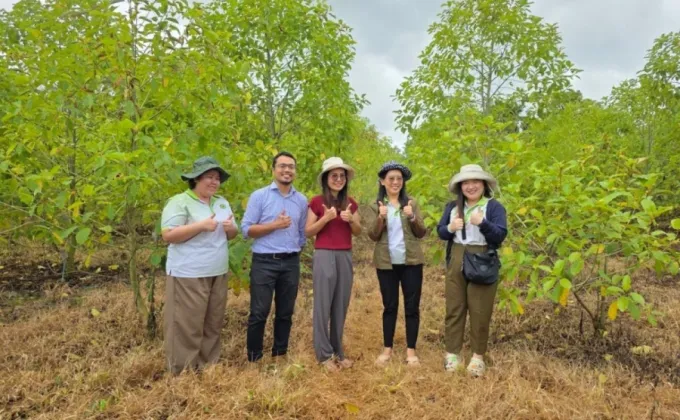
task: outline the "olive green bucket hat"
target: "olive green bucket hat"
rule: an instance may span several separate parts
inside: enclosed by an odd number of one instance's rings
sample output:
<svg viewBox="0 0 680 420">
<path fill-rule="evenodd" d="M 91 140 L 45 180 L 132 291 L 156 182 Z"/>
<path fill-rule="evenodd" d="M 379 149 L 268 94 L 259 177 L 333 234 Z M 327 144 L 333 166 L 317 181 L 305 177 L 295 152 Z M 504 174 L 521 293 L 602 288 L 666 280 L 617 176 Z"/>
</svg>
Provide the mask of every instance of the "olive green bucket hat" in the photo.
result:
<svg viewBox="0 0 680 420">
<path fill-rule="evenodd" d="M 218 163 L 215 159 L 209 156 L 205 156 L 197 159 L 193 164 L 192 171 L 189 173 L 182 174 L 181 178 L 186 181 L 198 178 L 199 176 L 208 171 L 213 169 L 218 171 L 220 176 L 220 183 L 225 182 L 230 176 Z"/>
</svg>

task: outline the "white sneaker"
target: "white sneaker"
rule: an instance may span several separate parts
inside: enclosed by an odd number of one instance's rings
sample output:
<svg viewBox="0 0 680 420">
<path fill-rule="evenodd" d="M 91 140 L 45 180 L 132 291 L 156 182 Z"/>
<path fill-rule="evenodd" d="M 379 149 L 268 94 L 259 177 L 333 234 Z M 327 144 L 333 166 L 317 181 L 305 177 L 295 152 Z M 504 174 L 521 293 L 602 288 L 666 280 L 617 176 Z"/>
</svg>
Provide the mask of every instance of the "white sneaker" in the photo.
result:
<svg viewBox="0 0 680 420">
<path fill-rule="evenodd" d="M 450 353 L 446 353 L 445 360 L 445 370 L 448 372 L 455 372 L 458 368 L 460 364 L 460 363 L 458 355 Z"/>
<path fill-rule="evenodd" d="M 468 365 L 467 370 L 472 376 L 476 377 L 480 377 L 484 375 L 486 368 L 485 364 L 483 360 L 475 357 L 473 357 Z"/>
</svg>

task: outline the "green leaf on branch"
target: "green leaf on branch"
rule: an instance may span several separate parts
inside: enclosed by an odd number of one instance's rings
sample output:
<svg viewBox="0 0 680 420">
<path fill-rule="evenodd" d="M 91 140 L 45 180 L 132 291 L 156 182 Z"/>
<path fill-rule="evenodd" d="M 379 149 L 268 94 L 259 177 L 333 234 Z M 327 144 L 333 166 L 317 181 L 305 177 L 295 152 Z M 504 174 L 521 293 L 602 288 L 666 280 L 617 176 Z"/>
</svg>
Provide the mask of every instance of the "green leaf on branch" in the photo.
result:
<svg viewBox="0 0 680 420">
<path fill-rule="evenodd" d="M 630 298 L 635 302 L 638 304 L 643 305 L 645 304 L 645 300 L 640 294 L 633 292 L 631 293 L 630 294 Z"/>
<path fill-rule="evenodd" d="M 583 270 L 584 266 L 584 261 L 582 260 L 578 260 L 570 265 L 570 272 L 572 276 L 576 276 L 577 275 Z"/>
<path fill-rule="evenodd" d="M 76 242 L 80 245 L 84 244 L 88 239 L 90 235 L 91 231 L 91 229 L 86 227 L 87 228 L 84 228 L 80 229 L 76 235 Z"/>
<path fill-rule="evenodd" d="M 150 262 L 154 267 L 158 267 L 161 265 L 162 259 L 162 255 L 158 254 L 152 254 L 150 258 Z"/>
<path fill-rule="evenodd" d="M 656 206 L 654 202 L 649 198 L 646 198 L 641 201 L 641 204 L 645 212 L 652 216 L 654 216 L 656 212 Z"/>
<path fill-rule="evenodd" d="M 552 279 L 545 280 L 542 287 L 544 292 L 547 293 L 551 290 L 552 290 L 556 283 L 557 279 L 552 278 Z"/>
<path fill-rule="evenodd" d="M 563 260 L 558 260 L 554 265 L 553 267 L 552 274 L 556 276 L 561 276 L 563 272 L 565 265 L 565 261 Z"/>
<path fill-rule="evenodd" d="M 625 275 L 622 280 L 622 287 L 623 291 L 627 292 L 630 290 L 631 286 L 631 278 L 629 275 Z"/>
<path fill-rule="evenodd" d="M 606 288 L 607 292 L 607 295 L 613 296 L 617 296 L 623 294 L 624 292 L 620 287 L 614 286 L 610 286 Z"/>
<path fill-rule="evenodd" d="M 65 240 L 71 234 L 79 227 L 74 225 L 69 228 L 62 231 L 59 234 L 60 237 Z"/>
<path fill-rule="evenodd" d="M 639 320 L 641 316 L 641 314 L 640 307 L 634 301 L 630 301 L 632 302 L 629 302 L 628 310 L 631 316 L 634 320 Z"/>
<path fill-rule="evenodd" d="M 33 203 L 34 197 L 28 189 L 24 187 L 23 187 L 19 189 L 18 193 L 19 199 L 22 203 L 26 205 L 30 205 Z"/>
<path fill-rule="evenodd" d="M 608 204 L 613 200 L 619 197 L 624 196 L 629 197 L 633 196 L 628 192 L 624 191 L 618 191 L 608 195 L 604 198 L 601 200 L 606 204 Z"/>
<path fill-rule="evenodd" d="M 680 271 L 680 269 L 679 265 L 677 261 L 673 261 L 669 264 L 668 268 L 668 272 L 673 275 L 677 275 Z"/>
</svg>

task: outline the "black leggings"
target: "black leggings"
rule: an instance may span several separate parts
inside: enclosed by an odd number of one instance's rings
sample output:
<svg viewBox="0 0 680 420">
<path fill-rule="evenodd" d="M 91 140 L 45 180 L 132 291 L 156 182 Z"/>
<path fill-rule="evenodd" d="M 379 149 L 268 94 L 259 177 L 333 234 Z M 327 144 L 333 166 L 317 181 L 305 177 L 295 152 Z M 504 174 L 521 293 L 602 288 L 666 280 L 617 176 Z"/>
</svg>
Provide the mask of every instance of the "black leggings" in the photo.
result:
<svg viewBox="0 0 680 420">
<path fill-rule="evenodd" d="M 423 265 L 393 265 L 393 270 L 377 270 L 377 274 L 384 307 L 383 318 L 384 347 L 392 348 L 397 318 L 399 302 L 399 284 L 401 283 L 402 290 L 404 297 L 407 348 L 415 349 L 416 345 L 419 327 L 419 307 L 422 289 Z"/>
</svg>

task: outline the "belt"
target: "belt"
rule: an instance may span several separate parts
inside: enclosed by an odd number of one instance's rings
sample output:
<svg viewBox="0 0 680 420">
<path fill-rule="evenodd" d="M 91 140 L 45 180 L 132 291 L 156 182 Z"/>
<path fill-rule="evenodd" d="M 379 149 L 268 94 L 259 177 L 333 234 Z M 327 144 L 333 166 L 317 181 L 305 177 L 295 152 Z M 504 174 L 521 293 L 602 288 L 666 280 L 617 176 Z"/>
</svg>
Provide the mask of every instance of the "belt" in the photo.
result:
<svg viewBox="0 0 680 420">
<path fill-rule="evenodd" d="M 253 253 L 253 256 L 270 259 L 279 260 L 287 259 L 295 257 L 299 255 L 299 252 L 292 252 L 290 253 Z"/>
</svg>

